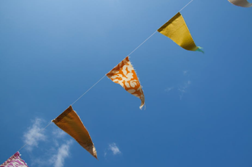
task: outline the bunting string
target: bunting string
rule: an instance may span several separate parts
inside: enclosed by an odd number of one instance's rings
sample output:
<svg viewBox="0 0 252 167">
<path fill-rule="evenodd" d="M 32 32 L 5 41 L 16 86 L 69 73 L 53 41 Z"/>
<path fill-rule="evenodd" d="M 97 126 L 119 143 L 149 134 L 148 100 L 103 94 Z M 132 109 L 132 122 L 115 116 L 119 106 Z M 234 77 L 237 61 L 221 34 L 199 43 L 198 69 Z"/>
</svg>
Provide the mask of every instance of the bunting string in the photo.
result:
<svg viewBox="0 0 252 167">
<path fill-rule="evenodd" d="M 131 52 L 127 55 L 129 56 L 133 53 L 139 48 L 153 36 L 157 31 L 156 31 L 153 33 L 146 39 L 137 47 Z"/>
<path fill-rule="evenodd" d="M 51 121 L 40 131 L 43 132 L 52 122 Z M 28 143 L 24 144 L 18 151 L 19 153 L 21 149 L 22 150 L 27 144 Z"/>
<path fill-rule="evenodd" d="M 184 7 L 179 10 L 180 13 L 184 8 L 185 8 L 192 2 L 194 1 L 192 0 L 191 1 L 187 3 Z"/>
<path fill-rule="evenodd" d="M 87 93 L 94 87 L 103 79 L 105 78 L 106 74 L 102 77 L 93 85 L 85 92 L 70 105 L 72 106 L 79 100 Z M 138 49 L 146 42 L 154 35 L 156 35 L 154 34 L 158 31 L 154 30 L 156 31 L 154 32 L 147 38 L 139 45 L 131 52 L 126 56 L 130 56 L 132 54 Z M 180 12 L 188 6 L 193 0 L 192 0 L 186 4 L 183 8 L 181 8 L 179 12 Z"/>
<path fill-rule="evenodd" d="M 78 101 L 85 95 L 93 88 L 103 79 L 106 77 L 106 74 L 103 76 L 95 83 L 88 89 L 79 97 L 71 104 L 71 106 L 75 104 Z M 132 54 L 138 49 L 146 42 L 154 35 L 155 35 L 156 32 L 157 32 L 159 31 L 155 31 L 155 32 L 154 32 L 148 37 L 139 45 L 131 52 L 127 55 L 130 56 Z M 183 9 L 184 9 L 192 2 L 194 1 L 192 0 L 191 1 L 187 3 L 184 7 L 179 10 L 180 13 Z M 41 131 L 41 132 L 45 130 L 50 124 L 51 126 L 52 121 L 50 121 Z M 28 145 L 27 143 L 23 145 L 18 151 L 18 152 L 24 148 L 24 147 Z"/>
<path fill-rule="evenodd" d="M 94 84 L 85 92 L 76 100 L 71 104 L 71 106 L 77 102 L 79 100 L 87 93 L 101 81 L 106 75 L 105 75 L 101 78 Z"/>
<path fill-rule="evenodd" d="M 106 74 L 102 77 L 93 85 L 85 92 L 70 105 L 72 106 L 79 100 L 87 93 L 94 87 L 103 79 L 106 77 Z M 138 46 L 131 52 L 128 54 L 128 56 L 135 52 L 138 48 L 139 48 L 153 36 L 157 31 L 156 31 L 153 33 L 147 38 Z"/>
</svg>

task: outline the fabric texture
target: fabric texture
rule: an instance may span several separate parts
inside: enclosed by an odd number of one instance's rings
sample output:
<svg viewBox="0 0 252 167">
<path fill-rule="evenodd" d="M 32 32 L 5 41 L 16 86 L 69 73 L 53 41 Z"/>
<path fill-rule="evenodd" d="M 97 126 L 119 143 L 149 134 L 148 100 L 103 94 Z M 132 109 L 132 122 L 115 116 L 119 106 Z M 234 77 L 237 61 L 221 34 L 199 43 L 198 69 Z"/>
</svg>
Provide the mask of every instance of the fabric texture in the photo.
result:
<svg viewBox="0 0 252 167">
<path fill-rule="evenodd" d="M 7 160 L 1 165 L 0 166 L 1 167 L 28 167 L 24 160 L 22 160 L 20 156 L 22 155 L 18 152 L 17 152 Z"/>
<path fill-rule="evenodd" d="M 115 83 L 120 84 L 126 91 L 135 96 L 139 98 L 140 98 L 141 102 L 140 108 L 141 110 L 145 103 L 145 99 L 143 91 L 138 78 L 134 69 L 130 61 L 128 56 L 123 60 L 115 67 L 108 73 L 105 75 L 109 78 Z"/>
<path fill-rule="evenodd" d="M 63 113 L 59 115 L 56 119 L 52 120 L 57 126 L 67 133 L 72 137 L 84 148 L 92 155 L 96 158 L 97 158 L 97 155 L 96 150 L 89 134 L 89 133 L 83 124 L 81 120 L 77 114 L 73 109 L 72 106 L 69 106 Z"/>
<path fill-rule="evenodd" d="M 229 2 L 237 6 L 244 7 L 252 7 L 252 3 L 250 3 L 246 0 L 228 0 Z"/>
<path fill-rule="evenodd" d="M 175 41 L 174 42 L 183 48 L 187 50 L 194 51 L 203 51 L 200 49 L 201 48 L 196 46 L 192 37 L 182 15 L 178 12 L 178 13 L 162 26 L 157 31 Z"/>
</svg>

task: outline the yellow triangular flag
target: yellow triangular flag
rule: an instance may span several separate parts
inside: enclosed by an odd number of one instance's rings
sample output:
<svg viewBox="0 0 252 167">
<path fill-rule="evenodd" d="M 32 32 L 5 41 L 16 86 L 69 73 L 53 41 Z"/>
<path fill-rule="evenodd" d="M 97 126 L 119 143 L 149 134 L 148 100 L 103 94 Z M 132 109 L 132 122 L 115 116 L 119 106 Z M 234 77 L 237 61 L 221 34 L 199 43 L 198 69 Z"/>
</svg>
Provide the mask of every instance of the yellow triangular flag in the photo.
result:
<svg viewBox="0 0 252 167">
<path fill-rule="evenodd" d="M 201 49 L 201 47 L 196 46 L 191 35 L 189 30 L 184 20 L 184 19 L 180 13 L 179 11 L 178 13 L 162 26 L 157 31 L 175 41 L 174 42 L 183 48 L 187 50 L 194 51 L 199 51 L 203 52 Z"/>
<path fill-rule="evenodd" d="M 80 119 L 76 112 L 72 109 L 72 106 L 69 106 L 65 111 L 52 121 L 53 122 L 60 128 L 67 133 L 72 137 L 84 148 L 92 155 L 96 158 L 97 158 L 97 155 L 96 150 L 89 134 L 87 130 Z"/>
</svg>

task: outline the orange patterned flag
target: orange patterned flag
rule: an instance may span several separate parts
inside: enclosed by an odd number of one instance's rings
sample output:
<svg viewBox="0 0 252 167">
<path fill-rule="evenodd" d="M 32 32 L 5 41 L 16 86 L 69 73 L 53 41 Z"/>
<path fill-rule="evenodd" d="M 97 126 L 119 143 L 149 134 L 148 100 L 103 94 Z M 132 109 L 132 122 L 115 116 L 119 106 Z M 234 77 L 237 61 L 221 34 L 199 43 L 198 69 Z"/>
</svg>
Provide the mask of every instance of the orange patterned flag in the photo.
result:
<svg viewBox="0 0 252 167">
<path fill-rule="evenodd" d="M 109 78 L 115 83 L 117 83 L 121 85 L 126 91 L 137 97 L 141 99 L 141 101 L 140 110 L 144 106 L 145 100 L 142 88 L 140 84 L 139 80 L 133 67 L 129 60 L 129 59 L 128 55 L 126 58 L 115 67 L 108 73 L 105 75 Z"/>
<path fill-rule="evenodd" d="M 67 133 L 72 137 L 84 148 L 92 155 L 96 158 L 97 158 L 97 155 L 96 150 L 89 134 L 87 130 L 80 119 L 76 112 L 72 109 L 72 106 L 69 106 L 65 111 L 52 121 L 53 122 L 60 128 Z"/>
</svg>

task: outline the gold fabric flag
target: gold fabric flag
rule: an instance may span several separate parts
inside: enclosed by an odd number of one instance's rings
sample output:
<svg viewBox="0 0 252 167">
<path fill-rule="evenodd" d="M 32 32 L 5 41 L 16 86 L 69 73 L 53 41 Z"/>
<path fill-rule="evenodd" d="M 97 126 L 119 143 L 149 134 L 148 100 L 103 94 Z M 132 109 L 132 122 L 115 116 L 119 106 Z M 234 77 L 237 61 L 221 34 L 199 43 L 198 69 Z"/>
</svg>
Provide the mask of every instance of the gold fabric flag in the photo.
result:
<svg viewBox="0 0 252 167">
<path fill-rule="evenodd" d="M 83 124 L 81 120 L 77 114 L 72 108 L 72 106 L 69 106 L 63 113 L 59 115 L 56 119 L 52 120 L 57 126 L 67 133 L 72 137 L 84 148 L 92 155 L 96 158 L 97 158 L 97 155 L 96 150 L 89 134 L 89 133 Z"/>
<path fill-rule="evenodd" d="M 145 100 L 142 88 L 140 84 L 139 80 L 133 67 L 130 61 L 128 55 L 126 58 L 115 67 L 108 73 L 105 75 L 109 78 L 115 83 L 117 83 L 121 85 L 126 91 L 135 96 L 141 99 L 141 101 L 140 110 L 144 106 Z"/>
<path fill-rule="evenodd" d="M 187 26 L 184 20 L 184 19 L 180 13 L 179 11 L 177 14 L 162 26 L 157 31 L 171 39 L 177 44 L 183 48 L 187 50 L 194 51 L 199 51 L 203 52 L 202 48 L 195 45 L 195 44 Z"/>
</svg>

